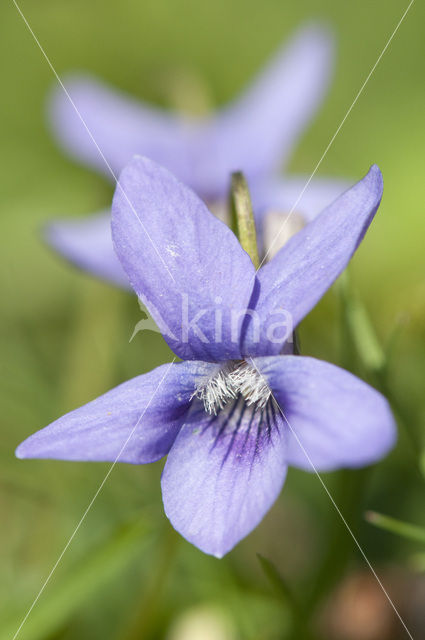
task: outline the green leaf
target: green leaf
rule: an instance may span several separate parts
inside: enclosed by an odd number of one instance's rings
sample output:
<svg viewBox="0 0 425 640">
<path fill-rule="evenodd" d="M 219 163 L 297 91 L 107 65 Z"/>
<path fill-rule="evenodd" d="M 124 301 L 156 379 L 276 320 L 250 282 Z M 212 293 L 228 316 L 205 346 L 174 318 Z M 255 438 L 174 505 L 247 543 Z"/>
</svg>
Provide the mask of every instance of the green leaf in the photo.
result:
<svg viewBox="0 0 425 640">
<path fill-rule="evenodd" d="M 140 521 L 120 527 L 112 536 L 99 545 L 61 582 L 54 584 L 54 588 L 49 589 L 50 583 L 46 588 L 23 624 L 24 617 L 26 613 L 24 609 L 18 619 L 12 620 L 3 626 L 0 637 L 1 640 L 13 640 L 22 624 L 22 629 L 18 634 L 24 640 L 43 640 L 48 637 L 65 623 L 78 608 L 82 606 L 99 590 L 104 587 L 105 583 L 112 580 L 138 555 L 144 551 L 148 540 L 146 523 L 142 525 Z M 55 581 L 54 575 L 51 583 Z M 31 603 L 27 603 L 28 609 Z"/>
<path fill-rule="evenodd" d="M 365 519 L 370 523 L 377 527 L 408 539 L 420 542 L 425 544 L 425 528 L 412 524 L 404 522 L 394 518 L 371 511 L 365 513 Z"/>
</svg>

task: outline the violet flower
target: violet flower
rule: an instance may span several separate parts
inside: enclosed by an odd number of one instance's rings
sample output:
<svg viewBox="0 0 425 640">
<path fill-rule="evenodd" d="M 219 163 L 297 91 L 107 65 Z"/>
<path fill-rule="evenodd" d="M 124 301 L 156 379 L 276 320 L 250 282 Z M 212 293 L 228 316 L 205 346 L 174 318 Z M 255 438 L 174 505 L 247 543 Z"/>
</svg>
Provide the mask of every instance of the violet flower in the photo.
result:
<svg viewBox="0 0 425 640">
<path fill-rule="evenodd" d="M 74 103 L 116 176 L 134 154 L 144 154 L 166 167 L 191 188 L 215 211 L 224 211 L 229 185 L 229 176 L 232 171 L 243 171 L 250 187 L 261 244 L 263 229 L 262 219 L 270 209 L 279 214 L 279 219 L 290 210 L 297 199 L 306 180 L 299 177 L 278 177 L 278 170 L 287 164 L 294 147 L 321 103 L 329 85 L 334 59 L 333 39 L 327 29 L 317 25 L 310 25 L 299 30 L 286 47 L 281 49 L 250 86 L 236 100 L 207 117 L 194 118 L 152 107 L 108 87 L 90 76 L 73 76 L 66 80 L 67 89 Z M 46 235 L 49 244 L 77 266 L 113 283 L 128 287 L 128 280 L 115 255 L 110 238 L 110 211 L 103 211 L 85 219 L 58 220 L 48 225 Z M 111 173 L 64 92 L 59 89 L 54 92 L 50 107 L 50 119 L 54 134 L 65 150 L 80 161 L 112 178 Z M 290 221 L 308 221 L 348 187 L 342 180 L 319 178 L 311 182 Z"/>
<path fill-rule="evenodd" d="M 164 365 L 121 385 L 32 435 L 17 448 L 18 458 L 51 458 L 86 461 L 118 461 L 136 464 L 150 463 L 168 455 L 161 479 L 165 511 L 173 526 L 187 539 L 206 553 L 221 557 L 257 525 L 279 495 L 289 465 L 306 469 L 326 470 L 367 465 L 384 456 L 395 442 L 395 426 L 387 401 L 377 391 L 344 370 L 315 358 L 281 354 L 289 351 L 285 333 L 278 329 L 283 308 L 297 326 L 345 267 L 363 237 L 379 205 L 382 193 L 382 176 L 375 165 L 368 174 L 289 241 L 271 261 L 257 271 L 231 230 L 214 216 L 190 189 L 150 160 L 137 157 L 123 171 L 113 201 L 112 230 L 116 253 L 136 292 L 164 331 L 166 341 L 183 362 Z"/>
</svg>

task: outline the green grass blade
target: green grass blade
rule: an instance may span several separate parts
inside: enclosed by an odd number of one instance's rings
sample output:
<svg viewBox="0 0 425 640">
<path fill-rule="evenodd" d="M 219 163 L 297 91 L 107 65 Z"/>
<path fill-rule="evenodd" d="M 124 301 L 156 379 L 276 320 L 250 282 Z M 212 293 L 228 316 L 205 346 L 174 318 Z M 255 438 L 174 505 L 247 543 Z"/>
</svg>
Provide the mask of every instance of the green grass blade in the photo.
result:
<svg viewBox="0 0 425 640">
<path fill-rule="evenodd" d="M 405 538 L 423 543 L 425 544 L 425 528 L 412 524 L 404 522 L 394 518 L 371 511 L 365 513 L 365 519 L 370 523 L 377 527 L 385 530 Z"/>
</svg>

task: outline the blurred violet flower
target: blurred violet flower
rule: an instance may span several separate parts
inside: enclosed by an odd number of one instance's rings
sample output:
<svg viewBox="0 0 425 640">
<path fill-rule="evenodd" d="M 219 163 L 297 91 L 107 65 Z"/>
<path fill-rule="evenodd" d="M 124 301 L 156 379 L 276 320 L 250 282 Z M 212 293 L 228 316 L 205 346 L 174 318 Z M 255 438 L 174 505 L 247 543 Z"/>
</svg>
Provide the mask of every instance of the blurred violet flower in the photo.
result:
<svg viewBox="0 0 425 640">
<path fill-rule="evenodd" d="M 283 307 L 295 326 L 313 307 L 345 267 L 361 241 L 378 208 L 382 194 L 382 175 L 375 165 L 368 174 L 289 241 L 270 262 L 257 271 L 231 230 L 210 212 L 196 194 L 156 163 L 138 156 L 123 170 L 115 193 L 112 211 L 112 231 L 115 250 L 133 287 L 163 330 L 166 341 L 183 362 L 164 365 L 126 382 L 97 399 L 63 417 L 25 440 L 16 450 L 19 458 L 51 458 L 86 461 L 120 461 L 135 464 L 150 463 L 168 455 L 161 479 L 165 512 L 176 530 L 204 552 L 222 557 L 258 524 L 280 493 L 289 464 L 306 470 L 329 470 L 370 464 L 385 455 L 395 442 L 395 426 L 387 401 L 377 391 L 344 370 L 313 358 L 292 355 L 286 334 L 276 329 Z"/>
<path fill-rule="evenodd" d="M 278 170 L 287 164 L 294 147 L 325 96 L 333 70 L 334 54 L 333 38 L 328 30 L 318 25 L 309 25 L 299 30 L 286 47 L 280 50 L 247 90 L 233 102 L 206 117 L 191 117 L 149 106 L 110 88 L 90 76 L 71 76 L 66 81 L 67 90 L 93 137 L 116 176 L 135 154 L 142 154 L 165 166 L 198 194 L 220 218 L 225 213 L 230 172 L 238 170 L 243 171 L 250 187 L 261 245 L 264 226 L 266 238 L 276 236 L 272 220 L 278 219 L 281 228 L 284 217 L 297 200 L 307 179 L 300 177 L 279 177 Z M 116 284 L 129 287 L 128 280 L 115 255 L 110 238 L 110 211 L 103 211 L 85 219 L 67 219 L 54 221 L 47 226 L 46 235 L 48 241 L 57 251 L 79 267 Z M 111 173 L 65 93 L 59 89 L 54 92 L 50 105 L 50 121 L 54 134 L 65 150 L 79 160 L 112 178 Z M 312 181 L 285 230 L 291 233 L 298 229 L 300 221 L 308 221 L 348 187 L 342 180 L 319 178 Z M 267 232 L 263 219 L 272 210 L 271 229 Z"/>
</svg>

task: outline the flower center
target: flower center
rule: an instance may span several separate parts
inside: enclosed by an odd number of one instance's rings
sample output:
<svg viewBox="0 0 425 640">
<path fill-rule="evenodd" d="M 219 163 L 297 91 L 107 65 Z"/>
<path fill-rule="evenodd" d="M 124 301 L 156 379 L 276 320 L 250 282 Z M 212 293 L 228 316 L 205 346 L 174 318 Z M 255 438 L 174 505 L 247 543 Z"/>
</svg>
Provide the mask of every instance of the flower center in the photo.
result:
<svg viewBox="0 0 425 640">
<path fill-rule="evenodd" d="M 254 405 L 253 408 L 263 409 L 267 404 L 271 396 L 271 392 L 265 380 L 258 370 L 245 361 L 233 361 L 228 363 L 215 375 L 197 389 L 193 395 L 203 401 L 204 407 L 207 413 L 216 415 L 225 405 L 241 396 L 248 406 Z"/>
</svg>

